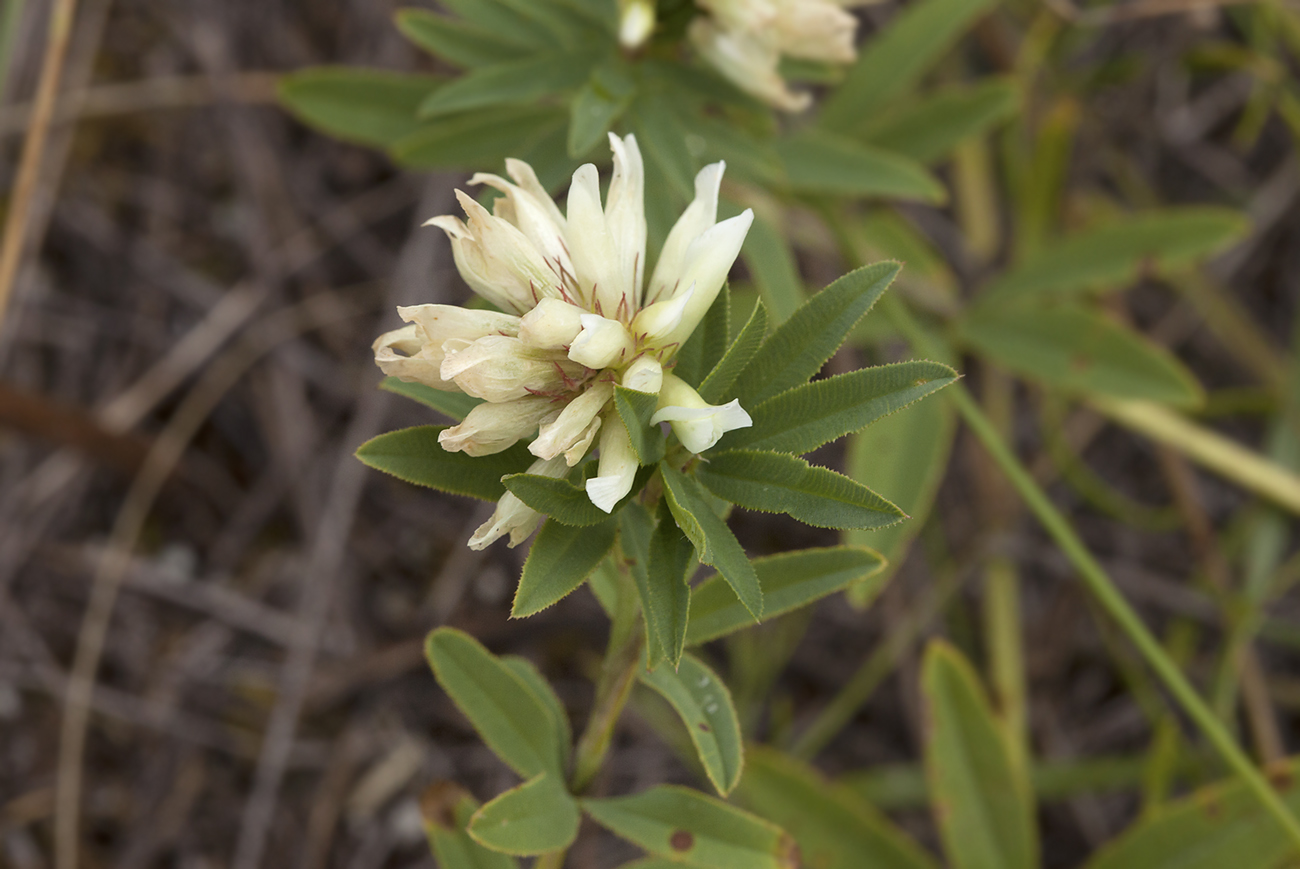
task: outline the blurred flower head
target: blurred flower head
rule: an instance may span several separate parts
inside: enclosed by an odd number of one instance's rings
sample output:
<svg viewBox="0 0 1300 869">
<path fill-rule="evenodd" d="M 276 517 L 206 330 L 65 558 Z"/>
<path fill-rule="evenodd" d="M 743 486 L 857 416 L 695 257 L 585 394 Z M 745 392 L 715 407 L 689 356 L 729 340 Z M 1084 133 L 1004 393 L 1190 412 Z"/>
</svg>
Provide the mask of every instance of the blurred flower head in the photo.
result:
<svg viewBox="0 0 1300 869">
<path fill-rule="evenodd" d="M 440 433 L 442 448 L 478 456 L 499 452 L 526 438 L 537 460 L 530 473 L 563 477 L 595 446 L 601 451 L 596 475 L 585 483 L 590 500 L 607 513 L 630 492 L 638 465 L 626 429 L 613 407 L 614 385 L 660 395 L 660 406 L 688 449 L 698 453 L 712 446 L 725 431 L 750 424 L 735 402 L 714 412 L 689 386 L 664 371 L 719 294 L 753 219 L 750 210 L 720 223 L 716 218 L 723 163 L 706 166 L 695 179 L 695 197 L 670 232 L 648 280 L 642 158 L 634 137 L 611 137 L 615 168 L 602 206 L 596 166 L 585 164 L 574 173 L 564 213 L 550 197 L 526 162 L 507 160 L 508 179 L 490 174 L 476 174 L 470 181 L 500 190 L 491 212 L 462 192 L 456 191 L 466 217 L 440 216 L 427 222 L 448 234 L 458 270 L 472 289 L 500 311 L 474 310 L 448 305 L 423 305 L 397 309 L 408 325 L 380 336 L 374 344 L 376 362 L 386 375 L 484 399 L 459 424 Z M 477 549 L 505 536 L 515 545 L 530 535 L 542 517 L 510 493 L 469 541 Z"/>
<path fill-rule="evenodd" d="M 802 111 L 811 101 L 810 94 L 791 91 L 778 70 L 782 56 L 818 62 L 849 63 L 857 57 L 854 46 L 856 19 L 842 7 L 860 0 L 695 0 L 708 14 L 691 21 L 689 37 L 701 55 L 740 88 L 777 108 L 789 111 Z"/>
</svg>

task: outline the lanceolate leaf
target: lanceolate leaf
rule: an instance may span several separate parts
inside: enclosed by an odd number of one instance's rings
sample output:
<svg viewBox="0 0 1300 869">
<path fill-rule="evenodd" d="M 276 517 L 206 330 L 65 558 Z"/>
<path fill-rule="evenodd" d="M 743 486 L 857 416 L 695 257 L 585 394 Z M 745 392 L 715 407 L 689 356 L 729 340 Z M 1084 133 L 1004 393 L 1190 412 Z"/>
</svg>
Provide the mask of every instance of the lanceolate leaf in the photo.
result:
<svg viewBox="0 0 1300 869">
<path fill-rule="evenodd" d="M 772 618 L 802 607 L 859 582 L 865 585 L 875 585 L 885 562 L 877 552 L 864 547 L 839 546 L 819 549 L 808 549 L 755 559 L 753 564 L 763 590 L 765 615 Z M 753 619 L 722 577 L 715 575 L 696 586 L 692 592 L 686 646 L 698 645 L 752 625 Z"/>
<path fill-rule="evenodd" d="M 673 786 L 660 786 L 635 795 L 603 799 L 584 799 L 581 805 L 597 822 L 652 854 L 692 866 L 714 869 L 796 869 L 799 864 L 796 847 L 789 835 L 773 824 L 688 788 Z"/>
<path fill-rule="evenodd" d="M 607 516 L 603 523 L 587 527 L 577 527 L 547 520 L 532 545 L 524 567 L 511 612 L 512 617 L 519 618 L 532 615 L 552 605 L 580 586 L 614 546 L 617 519 Z"/>
<path fill-rule="evenodd" d="M 533 663 L 522 657 L 514 655 L 506 655 L 499 659 L 527 684 L 546 709 L 559 737 L 559 741 L 563 749 L 563 764 L 566 769 L 572 741 L 572 728 L 562 703 L 549 683 Z"/>
<path fill-rule="evenodd" d="M 768 747 L 751 746 L 747 754 L 747 768 L 733 799 L 741 805 L 781 825 L 798 841 L 804 865 L 828 869 L 937 869 L 934 860 L 867 802 L 846 786 L 829 782 L 817 770 Z"/>
<path fill-rule="evenodd" d="M 868 142 L 925 163 L 929 163 L 947 156 L 957 144 L 1012 116 L 1018 107 L 1021 92 L 1012 78 L 988 78 L 973 86 L 959 86 L 949 87 L 911 103 L 906 103 L 874 122 L 864 136 Z"/>
<path fill-rule="evenodd" d="M 576 158 L 582 157 L 604 140 L 611 126 L 627 109 L 634 95 L 635 84 L 620 61 L 612 61 L 594 68 L 589 81 L 578 91 L 571 104 L 571 116 L 567 143 L 569 155 Z"/>
<path fill-rule="evenodd" d="M 1015 372 L 1065 390 L 1123 398 L 1140 398 L 1178 406 L 1198 406 L 1204 395 L 1195 379 L 1171 353 L 1128 328 L 1083 307 L 990 306 L 980 305 L 961 322 L 961 337 L 975 350 Z"/>
<path fill-rule="evenodd" d="M 1086 864 L 1086 869 L 1257 869 L 1279 869 L 1294 849 L 1283 830 L 1241 783 L 1233 781 L 1201 789 L 1184 799 L 1162 806 L 1159 811 L 1139 821 L 1105 846 Z M 1280 793 L 1293 812 L 1300 812 L 1300 787 L 1297 783 L 1300 766 L 1293 762 L 1274 780 L 1288 783 Z"/>
<path fill-rule="evenodd" d="M 486 849 L 471 838 L 465 830 L 479 804 L 463 789 L 449 781 L 434 784 L 421 799 L 426 837 L 440 869 L 518 869 L 518 863 L 513 857 Z"/>
<path fill-rule="evenodd" d="M 504 37 L 498 32 L 489 31 L 461 19 L 433 13 L 423 9 L 409 8 L 400 10 L 395 17 L 398 29 L 417 46 L 455 65 L 468 68 L 490 65 L 516 59 L 520 53 L 529 51 L 527 46 Z"/>
<path fill-rule="evenodd" d="M 318 67 L 299 70 L 280 79 L 278 93 L 281 103 L 302 121 L 341 139 L 367 145 L 388 147 L 420 128 L 416 115 L 417 107 L 443 84 L 444 79 L 349 67 Z"/>
<path fill-rule="evenodd" d="M 725 286 L 700 323 L 675 356 L 676 364 L 672 372 L 692 386 L 698 387 L 706 376 L 718 363 L 727 347 L 729 335 L 730 295 L 729 287 Z"/>
<path fill-rule="evenodd" d="M 407 397 L 458 421 L 462 420 L 471 410 L 483 400 L 462 393 L 439 390 L 419 383 L 407 382 L 391 376 L 383 379 L 378 386 L 383 390 Z"/>
<path fill-rule="evenodd" d="M 671 631 L 658 616 L 661 612 L 654 600 L 655 591 L 651 589 L 649 578 L 650 541 L 656 529 L 655 522 L 650 513 L 640 503 L 634 502 L 620 513 L 620 544 L 626 570 L 630 572 L 637 590 L 646 633 L 648 666 L 655 667 L 668 657 L 666 649 L 672 646 Z M 601 566 L 600 572 L 608 571 L 609 567 Z M 609 613 L 610 606 L 603 604 Z"/>
<path fill-rule="evenodd" d="M 758 300 L 750 317 L 735 340 L 699 386 L 699 393 L 704 400 L 713 404 L 721 404 L 725 402 L 737 377 L 746 368 L 766 337 L 767 315 L 763 302 Z"/>
<path fill-rule="evenodd" d="M 945 199 L 946 193 L 942 185 L 924 166 L 905 156 L 823 132 L 809 131 L 780 140 L 776 146 L 784 164 L 789 185 L 794 192 L 843 196 L 882 196 L 940 203 Z"/>
<path fill-rule="evenodd" d="M 819 122 L 824 128 L 844 132 L 859 130 L 870 122 L 889 101 L 910 89 L 978 16 L 994 4 L 994 0 L 925 0 L 910 5 L 896 16 L 885 31 L 867 42 L 843 83 L 824 101 Z"/>
<path fill-rule="evenodd" d="M 618 415 L 629 434 L 631 443 L 641 465 L 651 465 L 663 458 L 665 439 L 659 426 L 651 426 L 649 422 L 655 411 L 658 398 L 656 394 L 640 392 L 615 385 L 615 405 Z M 611 420 L 605 424 L 613 424 Z"/>
<path fill-rule="evenodd" d="M 1004 730 L 997 723 L 973 669 L 956 650 L 936 640 L 926 652 L 921 679 L 927 717 L 925 762 L 933 809 L 950 863 L 957 869 L 1033 869 L 1037 864 L 1038 849 L 1031 790 L 1015 769 Z"/>
<path fill-rule="evenodd" d="M 502 0 L 444 0 L 442 5 L 460 17 L 486 31 L 515 43 L 539 49 L 554 45 L 553 35 L 528 16 L 521 16 Z"/>
<path fill-rule="evenodd" d="M 492 107 L 440 118 L 434 123 L 425 123 L 412 133 L 391 144 L 391 152 L 396 160 L 408 166 L 419 168 L 468 168 L 486 165 L 499 165 L 505 158 L 521 155 L 547 134 L 559 129 L 562 136 L 568 120 L 567 113 L 554 107 L 544 105 L 516 106 Z"/>
<path fill-rule="evenodd" d="M 566 791 L 562 780 L 555 773 L 542 773 L 523 784 L 498 796 L 477 810 L 470 821 L 468 832 L 478 843 L 495 851 L 522 856 L 531 856 L 568 847 L 576 837 L 580 819 L 578 804 Z"/>
<path fill-rule="evenodd" d="M 426 119 L 499 104 L 529 102 L 548 95 L 570 91 L 579 87 L 587 81 L 598 56 L 591 52 L 564 52 L 543 54 L 474 69 L 441 88 L 419 106 L 419 116 Z"/>
<path fill-rule="evenodd" d="M 639 95 L 632 107 L 630 117 L 638 143 L 648 163 L 653 163 L 678 199 L 687 201 L 693 194 L 694 164 L 683 145 L 688 132 L 684 127 L 679 113 L 663 93 L 644 93 Z M 666 195 L 669 191 L 658 191 L 655 198 L 670 199 Z M 650 176 L 647 172 L 647 185 Z"/>
<path fill-rule="evenodd" d="M 829 285 L 800 308 L 767 339 L 735 382 L 732 393 L 747 408 L 752 408 L 775 395 L 808 382 L 838 349 L 854 326 L 871 308 L 889 286 L 902 266 L 898 262 L 884 262 L 856 269 Z"/>
<path fill-rule="evenodd" d="M 438 443 L 438 435 L 446 426 L 418 426 L 382 434 L 361 445 L 356 454 L 365 465 L 393 475 L 405 481 L 434 488 L 441 491 L 494 501 L 504 494 L 505 488 L 500 481 L 503 476 L 519 472 L 528 467 L 534 459 L 524 447 L 518 445 L 501 453 L 479 457 L 471 457 L 461 452 L 448 452 Z"/>
<path fill-rule="evenodd" d="M 640 674 L 640 680 L 663 696 L 681 717 L 707 775 L 719 794 L 725 797 L 736 785 L 740 778 L 743 762 L 743 738 L 729 690 L 711 669 L 690 654 L 681 657 L 679 666 L 675 668 L 666 663 Z"/>
<path fill-rule="evenodd" d="M 714 566 L 724 578 L 756 621 L 764 614 L 763 594 L 755 571 L 744 551 L 724 521 L 714 513 L 696 482 L 662 462 L 660 467 L 670 508 L 676 523 L 691 541 L 701 562 Z"/>
<path fill-rule="evenodd" d="M 545 702 L 537 697 L 526 681 L 469 635 L 451 628 L 439 628 L 430 634 L 426 643 L 426 653 L 438 681 L 492 751 L 521 776 L 530 778 L 547 771 L 558 778 L 562 776 L 562 759 L 567 749 L 553 723 Z"/>
<path fill-rule="evenodd" d="M 504 487 L 529 506 L 562 524 L 581 527 L 598 525 L 608 520 L 610 516 L 592 503 L 584 488 L 578 486 L 567 480 L 522 473 L 509 475 L 502 480 Z M 626 500 L 617 505 L 612 513 L 617 513 Z M 629 498 L 639 490 L 634 486 Z"/>
<path fill-rule="evenodd" d="M 661 500 L 658 512 L 658 521 L 649 541 L 647 565 L 647 595 L 645 603 L 650 607 L 646 617 L 663 655 L 672 666 L 676 667 L 681 659 L 687 627 L 690 593 L 687 583 L 687 572 L 695 566 L 695 551 L 691 542 L 675 523 L 668 504 Z"/>
<path fill-rule="evenodd" d="M 900 509 L 861 484 L 831 470 L 810 465 L 802 459 L 788 454 L 757 451 L 737 450 L 710 454 L 708 462 L 700 465 L 696 478 L 716 495 L 743 508 L 767 512 L 786 513 L 804 523 L 825 528 L 879 528 L 894 524 L 907 517 Z"/>
<path fill-rule="evenodd" d="M 1179 208 L 1154 211 L 1112 221 L 1094 230 L 1081 233 L 1040 249 L 1034 256 L 986 288 L 985 304 L 1003 304 L 1013 298 L 1071 295 L 1094 289 L 1113 290 L 1132 282 L 1142 270 L 1153 266 L 1166 271 L 1187 265 L 1216 253 L 1243 236 L 1249 229 L 1249 220 L 1238 211 L 1216 208 Z"/>
<path fill-rule="evenodd" d="M 800 386 L 768 400 L 750 411 L 754 425 L 727 433 L 719 443 L 721 449 L 756 449 L 803 454 L 848 433 L 860 430 L 874 421 L 938 390 L 957 379 L 956 372 L 939 362 L 914 361 L 863 369 Z"/>
</svg>

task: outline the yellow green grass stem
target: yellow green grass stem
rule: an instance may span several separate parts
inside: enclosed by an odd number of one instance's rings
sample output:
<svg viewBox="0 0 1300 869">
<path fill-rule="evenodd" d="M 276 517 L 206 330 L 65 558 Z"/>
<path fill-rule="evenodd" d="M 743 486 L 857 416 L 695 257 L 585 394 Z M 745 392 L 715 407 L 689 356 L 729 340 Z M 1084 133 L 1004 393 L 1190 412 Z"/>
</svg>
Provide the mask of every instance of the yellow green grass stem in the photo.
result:
<svg viewBox="0 0 1300 869">
<path fill-rule="evenodd" d="M 1300 477 L 1285 467 L 1208 429 L 1199 426 L 1166 407 L 1148 401 L 1115 399 L 1097 396 L 1088 398 L 1089 403 L 1105 416 L 1131 430 L 1139 432 L 1178 451 L 1200 465 L 1300 516 Z"/>
<path fill-rule="evenodd" d="M 1073 529 L 1000 436 L 968 391 L 959 382 L 944 390 L 974 434 L 1078 572 L 1098 602 L 1109 613 L 1224 760 L 1300 848 L 1300 823 L 1243 751 L 1131 607 Z M 893 299 L 887 308 L 896 326 L 919 351 L 930 353 L 943 353 L 899 301 Z"/>
</svg>

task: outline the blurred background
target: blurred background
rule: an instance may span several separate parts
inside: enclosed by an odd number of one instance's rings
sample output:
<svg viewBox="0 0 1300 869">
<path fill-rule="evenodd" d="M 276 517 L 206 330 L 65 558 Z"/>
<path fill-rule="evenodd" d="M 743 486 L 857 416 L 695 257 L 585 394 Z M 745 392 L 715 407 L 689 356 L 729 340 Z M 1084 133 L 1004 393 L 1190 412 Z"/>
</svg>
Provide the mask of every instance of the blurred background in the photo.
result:
<svg viewBox="0 0 1300 869">
<path fill-rule="evenodd" d="M 53 868 L 56 842 L 75 843 L 84 867 L 429 867 L 418 798 L 434 782 L 450 778 L 484 799 L 515 783 L 437 688 L 421 657 L 426 631 L 447 623 L 539 664 L 581 723 L 607 622 L 585 588 L 537 617 L 510 623 L 509 604 L 524 551 L 463 546 L 492 507 L 405 485 L 364 468 L 351 453 L 377 432 L 430 421 L 431 411 L 380 390 L 368 345 L 397 322 L 394 305 L 465 300 L 442 232 L 415 229 L 425 218 L 454 211 L 452 191 L 466 175 L 404 171 L 378 152 L 313 133 L 276 106 L 276 77 L 311 64 L 357 64 L 403 71 L 440 71 L 392 26 L 397 0 L 227 0 L 80 0 L 71 23 L 59 94 L 29 199 L 18 187 L 20 152 L 31 123 L 53 2 L 3 0 L 0 113 L 5 221 L 22 221 L 25 239 L 0 329 L 0 866 Z M 1250 231 L 1205 268 L 1199 297 L 1142 274 L 1112 312 L 1179 357 L 1211 392 L 1201 422 L 1259 449 L 1289 381 L 1300 283 L 1297 13 L 1280 5 L 1143 0 L 1086 10 L 1061 1 L 1012 4 L 981 20 L 953 49 L 937 75 L 958 81 L 969 68 L 1020 76 L 1035 114 L 1021 129 L 1056 192 L 1042 206 L 1053 215 L 1095 214 L 1098 192 L 1149 204 L 1229 204 L 1251 217 Z M 979 574 L 995 558 L 1018 569 L 1046 866 L 1071 866 L 1128 825 L 1153 795 L 1217 776 L 1124 643 L 1098 618 L 1058 551 L 1012 502 L 969 437 L 959 433 L 920 537 L 879 601 L 861 611 L 836 598 L 708 652 L 728 676 L 752 735 L 780 740 L 856 677 L 862 702 L 817 758 L 823 771 L 848 778 L 925 844 L 936 845 L 921 782 L 917 654 L 924 637 L 942 633 L 980 658 Z M 1207 677 L 1218 659 L 1231 586 L 1250 568 L 1257 523 L 1271 521 L 1270 596 L 1238 724 L 1257 759 L 1274 761 L 1295 749 L 1300 708 L 1292 526 L 1239 489 L 1083 409 L 1045 425 L 1051 405 L 1025 385 L 1012 387 L 1005 422 L 1020 451 L 1125 591 L 1194 677 Z M 622 728 L 601 789 L 618 794 L 692 777 L 653 702 L 642 697 Z M 904 205 L 899 212 L 932 247 L 961 299 L 999 259 L 998 234 L 971 237 L 970 191 L 951 205 Z M 752 555 L 835 541 L 835 534 L 743 512 L 732 524 Z M 848 268 L 816 228 L 795 222 L 800 270 L 813 290 Z M 595 869 L 632 856 L 601 836 L 585 837 L 570 864 Z M 859 11 L 867 39 L 903 8 L 887 2 Z M 981 193 L 994 223 L 1008 220 L 1016 190 Z M 979 389 L 989 370 L 970 358 L 959 366 Z M 935 168 L 946 184 L 970 179 L 946 159 Z M 832 362 L 841 370 L 868 359 L 854 350 Z M 69 799 L 81 804 L 81 828 L 68 827 Z"/>
</svg>

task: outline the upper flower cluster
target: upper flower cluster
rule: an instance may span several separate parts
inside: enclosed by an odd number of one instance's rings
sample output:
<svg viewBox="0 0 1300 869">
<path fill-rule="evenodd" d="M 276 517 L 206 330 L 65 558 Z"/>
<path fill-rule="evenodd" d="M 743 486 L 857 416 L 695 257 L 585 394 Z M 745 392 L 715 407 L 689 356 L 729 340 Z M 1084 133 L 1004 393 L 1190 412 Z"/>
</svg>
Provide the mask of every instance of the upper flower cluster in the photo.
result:
<svg viewBox="0 0 1300 869">
<path fill-rule="evenodd" d="M 810 94 L 790 90 L 778 70 L 781 56 L 820 62 L 851 63 L 856 57 L 854 43 L 856 19 L 842 7 L 864 0 L 695 0 L 710 15 L 697 17 L 690 25 L 689 35 L 696 48 L 713 65 L 742 89 L 778 108 L 789 111 L 799 111 L 810 105 Z"/>
<path fill-rule="evenodd" d="M 737 401 L 720 407 L 708 405 L 690 386 L 671 373 L 671 360 L 718 296 L 753 219 L 750 211 L 720 222 L 716 220 L 722 162 L 705 167 L 695 180 L 695 197 L 671 230 L 647 281 L 643 162 L 634 137 L 610 137 L 615 169 L 602 207 L 597 169 L 588 163 L 574 173 L 564 213 L 544 190 L 528 163 L 507 159 L 508 179 L 480 173 L 470 180 L 500 190 L 491 213 L 464 192 L 456 191 L 467 220 L 445 215 L 428 221 L 448 234 L 458 270 L 469 286 L 499 312 L 431 304 L 397 309 L 406 327 L 382 335 L 374 344 L 376 362 L 386 374 L 483 399 L 460 424 L 440 433 L 442 448 L 478 456 L 499 452 L 526 438 L 537 460 L 528 472 L 561 478 L 598 443 L 597 475 L 585 483 L 592 502 L 608 513 L 631 489 L 638 463 L 626 429 L 613 408 L 614 385 L 660 396 L 652 422 L 668 421 L 685 448 L 697 453 L 710 448 L 725 431 L 751 424 Z M 541 516 L 507 492 L 491 519 L 476 531 L 469 544 L 478 549 L 509 533 L 512 546 L 527 538 Z"/>
</svg>

